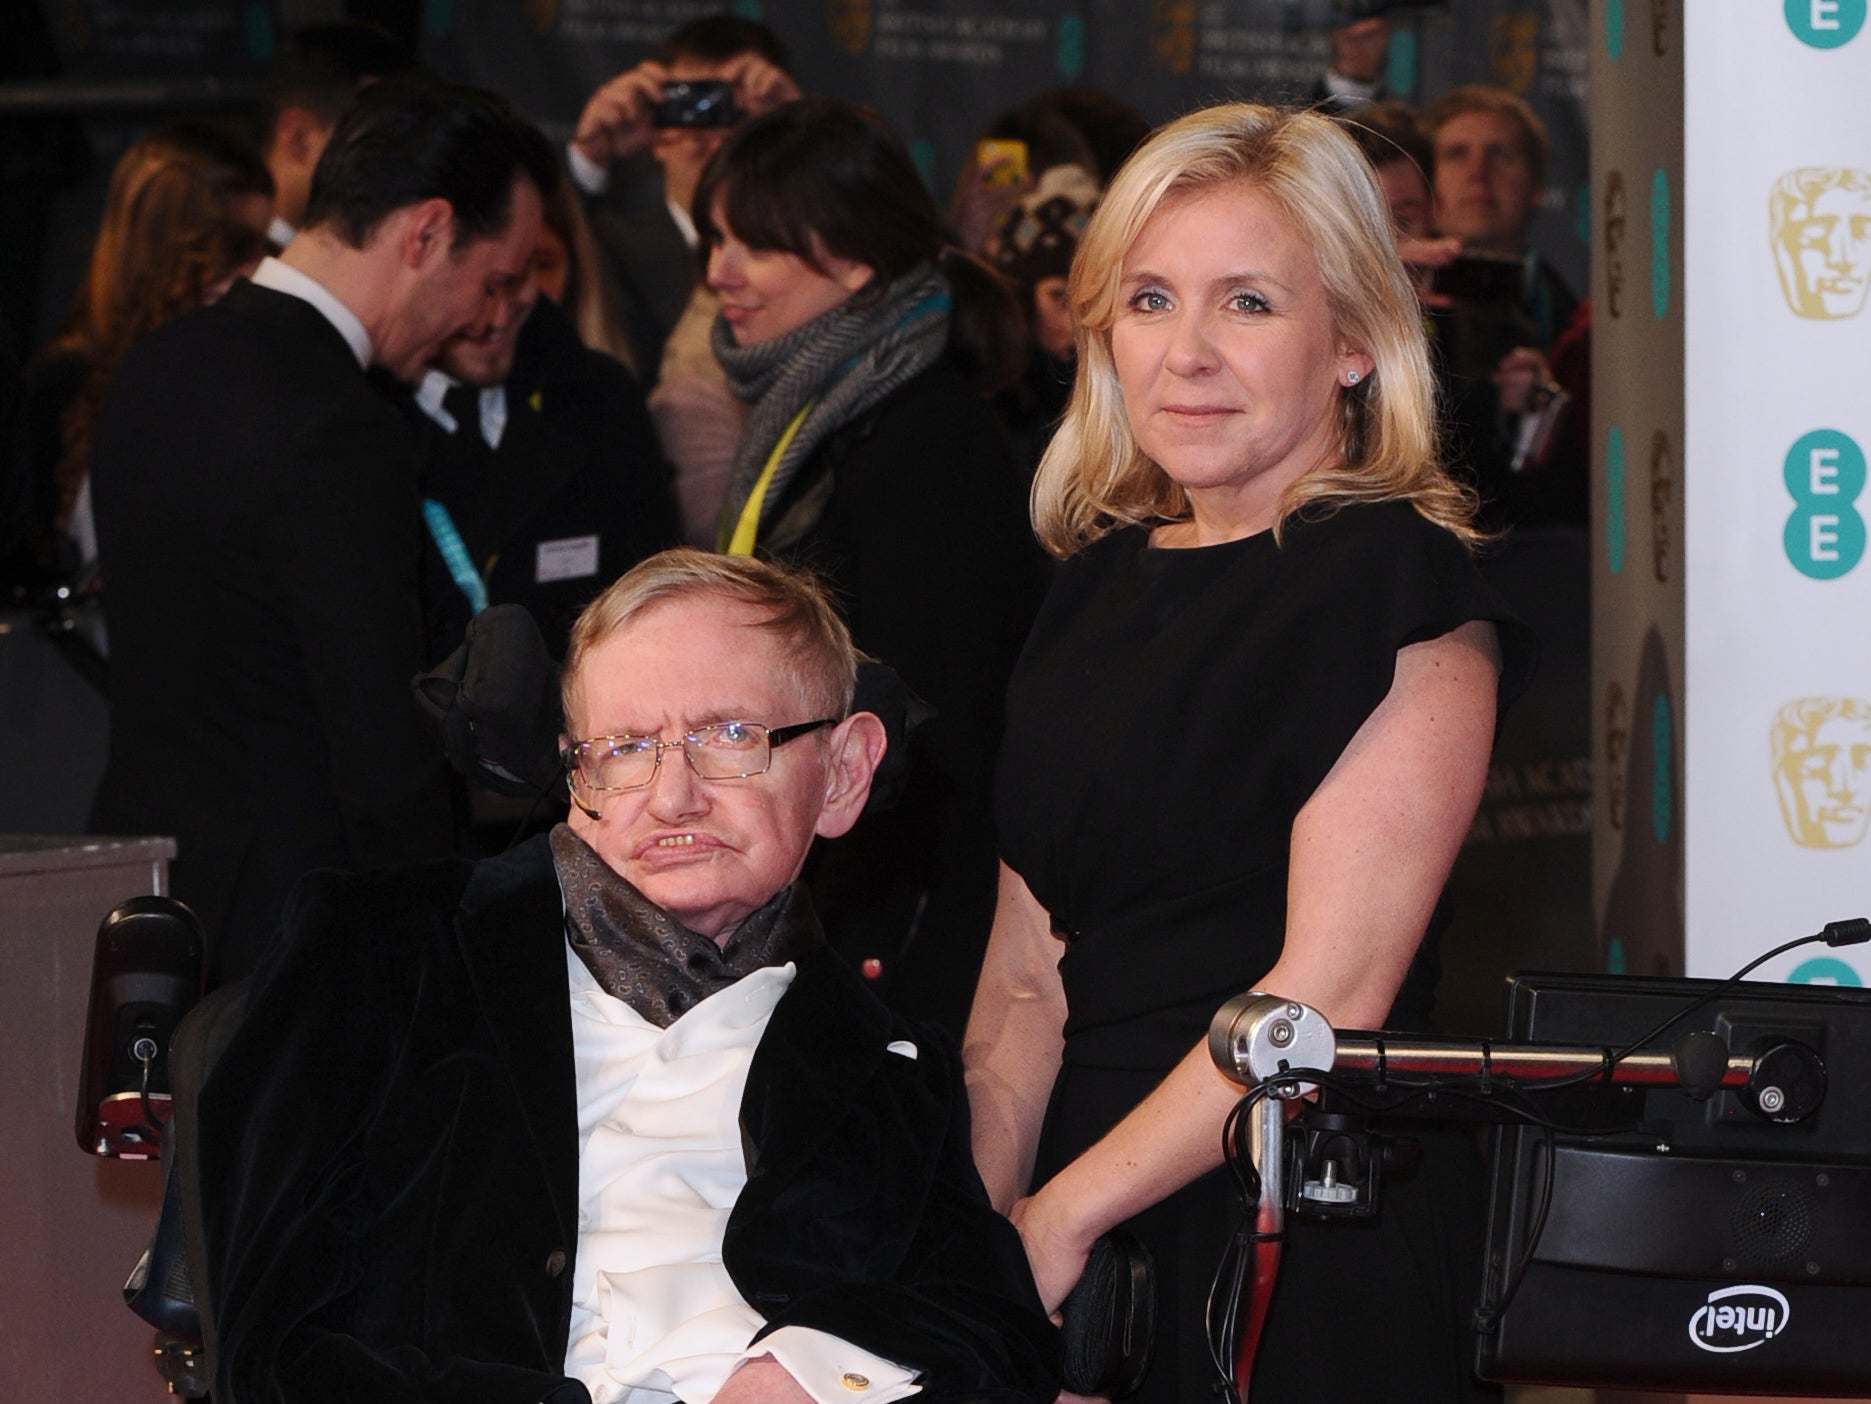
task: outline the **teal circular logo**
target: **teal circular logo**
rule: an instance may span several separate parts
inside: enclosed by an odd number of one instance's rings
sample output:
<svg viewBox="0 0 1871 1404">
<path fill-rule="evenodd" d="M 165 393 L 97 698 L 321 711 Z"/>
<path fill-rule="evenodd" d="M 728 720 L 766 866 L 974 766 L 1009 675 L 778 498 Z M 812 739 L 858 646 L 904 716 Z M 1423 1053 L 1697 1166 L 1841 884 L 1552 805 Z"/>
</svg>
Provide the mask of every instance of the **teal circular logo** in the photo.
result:
<svg viewBox="0 0 1871 1404">
<path fill-rule="evenodd" d="M 1606 47 L 1609 58 L 1615 62 L 1621 58 L 1623 48 L 1624 14 L 1623 0 L 1606 0 L 1605 7 L 1606 37 Z"/>
<path fill-rule="evenodd" d="M 1062 76 L 1076 78 L 1083 72 L 1086 58 L 1086 30 L 1083 15 L 1069 14 L 1060 19 L 1056 33 L 1055 62 L 1057 70 Z"/>
<path fill-rule="evenodd" d="M 1673 806 L 1670 780 L 1673 739 L 1670 711 L 1666 697 L 1660 693 L 1654 699 L 1652 718 L 1652 741 L 1653 757 L 1651 806 L 1653 831 L 1658 845 L 1665 845 L 1668 841 L 1672 822 Z"/>
<path fill-rule="evenodd" d="M 1606 956 L 1606 973 L 1621 975 L 1626 973 L 1627 963 L 1623 944 L 1620 938 L 1612 937 L 1608 944 Z"/>
<path fill-rule="evenodd" d="M 1784 11 L 1788 27 L 1801 42 L 1818 49 L 1838 48 L 1855 38 L 1865 23 L 1867 6 L 1865 0 L 1784 0 Z"/>
<path fill-rule="evenodd" d="M 1863 986 L 1863 980 L 1853 967 L 1840 959 L 1829 957 L 1818 957 L 1806 961 L 1794 969 L 1787 978 L 1787 983 L 1830 985 L 1855 988 Z"/>
<path fill-rule="evenodd" d="M 1626 546 L 1625 502 L 1626 470 L 1624 439 L 1620 428 L 1614 425 L 1609 432 L 1606 449 L 1606 495 L 1605 546 L 1608 569 L 1615 575 L 1622 572 Z"/>
<path fill-rule="evenodd" d="M 1388 44 L 1384 83 L 1393 94 L 1414 95 L 1418 86 L 1418 39 L 1413 29 L 1400 28 L 1393 31 Z"/>
<path fill-rule="evenodd" d="M 1661 167 L 1653 175 L 1650 203 L 1651 245 L 1651 284 L 1653 311 L 1657 320 L 1663 320 L 1669 312 L 1671 287 L 1670 246 L 1671 199 L 1668 175 Z"/>
<path fill-rule="evenodd" d="M 1845 433 L 1822 428 L 1801 436 L 1788 452 L 1783 469 L 1783 482 L 1796 505 L 1783 530 L 1783 546 L 1793 567 L 1814 580 L 1833 580 L 1852 570 L 1864 556 L 1867 524 L 1855 504 L 1867 482 L 1865 452 Z"/>
</svg>

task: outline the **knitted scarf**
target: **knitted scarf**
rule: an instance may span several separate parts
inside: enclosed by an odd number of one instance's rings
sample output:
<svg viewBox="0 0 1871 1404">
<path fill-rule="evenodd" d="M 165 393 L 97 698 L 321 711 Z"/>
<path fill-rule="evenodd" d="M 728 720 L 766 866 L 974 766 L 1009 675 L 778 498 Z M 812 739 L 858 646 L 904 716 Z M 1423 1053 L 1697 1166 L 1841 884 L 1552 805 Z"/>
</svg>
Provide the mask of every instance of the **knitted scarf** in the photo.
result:
<svg viewBox="0 0 1871 1404">
<path fill-rule="evenodd" d="M 717 316 L 711 335 L 713 349 L 736 396 L 752 405 L 739 444 L 720 519 L 719 541 L 724 550 L 776 444 L 802 407 L 811 406 L 778 463 L 762 503 L 758 540 L 767 550 L 782 550 L 806 536 L 824 509 L 832 487 L 828 477 L 793 493 L 793 481 L 827 437 L 937 360 L 947 343 L 952 296 L 945 277 L 931 264 L 920 264 L 888 284 L 880 301 L 857 296 L 779 338 L 746 347 L 735 346 L 726 318 Z"/>
<path fill-rule="evenodd" d="M 652 902 L 616 872 L 564 823 L 551 830 L 549 841 L 564 898 L 570 945 L 606 992 L 622 1000 L 650 1023 L 666 1028 L 702 1000 L 758 969 L 784 963 L 825 939 L 803 884 L 792 883 L 740 923 L 723 946 L 691 930 Z"/>
</svg>

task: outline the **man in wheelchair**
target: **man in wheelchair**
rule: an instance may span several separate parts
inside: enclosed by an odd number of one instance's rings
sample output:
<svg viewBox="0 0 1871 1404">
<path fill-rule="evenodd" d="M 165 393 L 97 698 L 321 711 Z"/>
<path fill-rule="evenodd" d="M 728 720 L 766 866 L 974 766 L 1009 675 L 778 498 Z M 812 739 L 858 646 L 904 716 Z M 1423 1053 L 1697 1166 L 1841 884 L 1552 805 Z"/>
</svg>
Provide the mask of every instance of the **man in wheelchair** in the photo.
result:
<svg viewBox="0 0 1871 1404">
<path fill-rule="evenodd" d="M 304 879 L 201 1100 L 201 1187 L 218 1350 L 217 1400 L 473 1401 L 477 1404 L 940 1399 L 1050 1400 L 1058 1389 L 1057 1335 L 1041 1313 L 1018 1236 L 990 1207 L 972 1165 L 959 1063 L 940 1033 L 892 1015 L 828 949 L 798 875 L 815 835 L 841 835 L 861 812 L 886 741 L 877 717 L 850 709 L 857 656 L 832 605 L 810 580 L 755 561 L 677 550 L 642 563 L 596 600 L 576 624 L 563 677 L 570 821 L 498 858 Z"/>
</svg>

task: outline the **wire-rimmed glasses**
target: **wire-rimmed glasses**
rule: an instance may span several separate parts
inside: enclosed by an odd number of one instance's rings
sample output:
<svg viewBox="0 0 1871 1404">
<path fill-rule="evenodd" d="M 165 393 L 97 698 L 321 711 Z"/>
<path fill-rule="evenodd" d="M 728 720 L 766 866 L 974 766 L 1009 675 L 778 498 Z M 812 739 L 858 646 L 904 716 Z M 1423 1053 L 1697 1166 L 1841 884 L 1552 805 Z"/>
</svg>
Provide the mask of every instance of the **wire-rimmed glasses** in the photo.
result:
<svg viewBox="0 0 1871 1404">
<path fill-rule="evenodd" d="M 595 819 L 599 814 L 591 805 L 602 793 L 646 788 L 654 782 L 665 750 L 679 748 L 693 773 L 704 780 L 730 780 L 748 778 L 765 773 L 770 767 L 772 750 L 801 736 L 837 723 L 837 718 L 826 718 L 775 728 L 747 721 L 730 720 L 697 727 L 668 742 L 653 736 L 621 735 L 603 736 L 570 742 L 564 753 L 568 787 L 575 802 Z"/>
</svg>

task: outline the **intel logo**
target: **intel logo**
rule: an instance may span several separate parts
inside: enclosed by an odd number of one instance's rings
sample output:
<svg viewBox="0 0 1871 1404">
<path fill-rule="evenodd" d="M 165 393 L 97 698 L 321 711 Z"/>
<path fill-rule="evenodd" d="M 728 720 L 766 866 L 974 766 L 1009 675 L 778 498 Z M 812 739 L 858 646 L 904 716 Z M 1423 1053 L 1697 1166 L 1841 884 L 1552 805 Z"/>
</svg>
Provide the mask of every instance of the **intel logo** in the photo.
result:
<svg viewBox="0 0 1871 1404">
<path fill-rule="evenodd" d="M 1714 1291 L 1689 1320 L 1688 1329 L 1689 1338 L 1699 1349 L 1719 1353 L 1731 1353 L 1753 1349 L 1785 1330 L 1790 1314 L 1788 1301 L 1780 1292 L 1765 1286 L 1743 1284 Z"/>
</svg>

